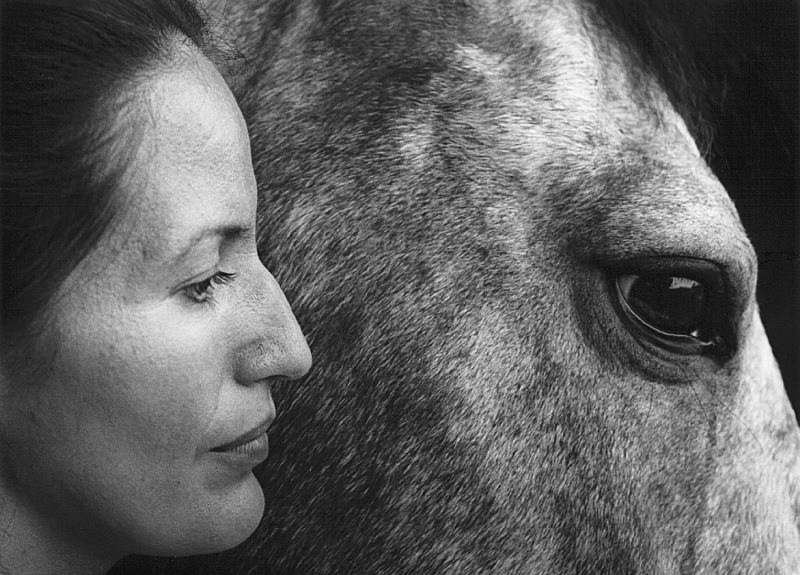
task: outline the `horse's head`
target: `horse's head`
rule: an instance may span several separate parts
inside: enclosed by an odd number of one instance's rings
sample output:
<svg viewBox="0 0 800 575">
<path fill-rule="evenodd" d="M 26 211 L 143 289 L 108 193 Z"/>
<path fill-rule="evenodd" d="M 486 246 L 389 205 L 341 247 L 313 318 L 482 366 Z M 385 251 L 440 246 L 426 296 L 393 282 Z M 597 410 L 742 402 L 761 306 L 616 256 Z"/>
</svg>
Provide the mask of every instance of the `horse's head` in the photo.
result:
<svg viewBox="0 0 800 575">
<path fill-rule="evenodd" d="M 268 498 L 266 519 L 239 555 L 276 573 L 788 573 L 800 570 L 798 429 L 757 312 L 755 256 L 730 200 L 695 146 L 676 73 L 661 45 L 639 46 L 659 39 L 658 21 L 637 29 L 619 19 L 613 7 L 577 2 L 308 1 L 231 8 L 256 68 L 240 87 L 262 193 L 261 244 L 266 261 L 286 291 L 314 352 L 315 366 L 304 385 L 276 389 L 279 417 L 273 437 L 274 453 L 259 474 Z"/>
</svg>

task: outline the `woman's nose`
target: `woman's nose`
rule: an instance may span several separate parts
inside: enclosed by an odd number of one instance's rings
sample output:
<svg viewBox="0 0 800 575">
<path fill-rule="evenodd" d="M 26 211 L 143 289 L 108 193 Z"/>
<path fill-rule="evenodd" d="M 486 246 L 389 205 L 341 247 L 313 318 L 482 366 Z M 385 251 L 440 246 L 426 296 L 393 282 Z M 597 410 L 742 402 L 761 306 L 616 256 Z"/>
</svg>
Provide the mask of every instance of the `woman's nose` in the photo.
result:
<svg viewBox="0 0 800 575">
<path fill-rule="evenodd" d="M 305 375 L 311 366 L 311 353 L 301 329 L 281 289 L 276 281 L 263 267 L 263 272 L 259 273 L 256 281 L 258 285 L 246 303 L 249 313 L 242 320 L 247 324 L 242 326 L 248 333 L 244 345 L 237 355 L 237 379 L 244 384 L 252 384 L 271 378 L 297 379 Z"/>
</svg>

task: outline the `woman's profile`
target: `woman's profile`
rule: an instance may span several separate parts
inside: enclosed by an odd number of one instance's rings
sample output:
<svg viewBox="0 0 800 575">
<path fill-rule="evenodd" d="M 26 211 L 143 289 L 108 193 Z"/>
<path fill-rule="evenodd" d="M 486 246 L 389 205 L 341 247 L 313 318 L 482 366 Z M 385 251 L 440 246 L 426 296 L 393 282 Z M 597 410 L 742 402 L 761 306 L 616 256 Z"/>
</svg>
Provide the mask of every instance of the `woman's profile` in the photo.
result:
<svg viewBox="0 0 800 575">
<path fill-rule="evenodd" d="M 0 117 L 2 216 L 0 411 L 0 573 L 101 573 L 126 554 L 181 555 L 213 552 L 237 545 L 255 529 L 264 509 L 264 495 L 250 470 L 268 456 L 266 431 L 276 414 L 269 389 L 273 380 L 300 378 L 311 366 L 308 346 L 278 285 L 258 259 L 255 241 L 256 188 L 246 127 L 233 97 L 211 62 L 204 21 L 188 0 L 100 0 L 76 2 L 4 2 L 2 17 L 2 113 Z"/>
</svg>

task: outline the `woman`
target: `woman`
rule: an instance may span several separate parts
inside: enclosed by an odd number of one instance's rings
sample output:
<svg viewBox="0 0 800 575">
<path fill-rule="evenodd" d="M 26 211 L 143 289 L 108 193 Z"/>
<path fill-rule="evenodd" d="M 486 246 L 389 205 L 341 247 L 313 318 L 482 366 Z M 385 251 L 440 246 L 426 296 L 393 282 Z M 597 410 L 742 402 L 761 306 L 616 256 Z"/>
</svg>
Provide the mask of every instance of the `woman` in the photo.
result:
<svg viewBox="0 0 800 575">
<path fill-rule="evenodd" d="M 301 377 L 310 367 L 310 352 L 281 290 L 257 257 L 255 239 L 256 189 L 245 124 L 234 99 L 205 53 L 211 53 L 200 16 L 190 3 L 180 0 L 83 1 L 79 2 L 4 2 L 2 18 L 2 319 L 0 386 L 0 573 L 100 573 L 128 553 L 183 555 L 217 551 L 237 545 L 255 529 L 264 509 L 263 493 L 250 470 L 268 456 L 266 431 L 276 414 L 269 390 L 273 380 Z"/>
</svg>

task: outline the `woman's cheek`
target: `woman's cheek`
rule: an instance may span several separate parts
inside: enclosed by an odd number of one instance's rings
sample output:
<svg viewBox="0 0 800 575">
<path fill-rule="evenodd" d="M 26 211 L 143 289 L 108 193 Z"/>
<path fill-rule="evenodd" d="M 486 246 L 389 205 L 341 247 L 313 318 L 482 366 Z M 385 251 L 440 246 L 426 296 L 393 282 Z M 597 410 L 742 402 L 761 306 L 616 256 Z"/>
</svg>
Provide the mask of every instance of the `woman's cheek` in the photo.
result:
<svg viewBox="0 0 800 575">
<path fill-rule="evenodd" d="M 102 324 L 92 329 L 90 320 L 82 324 L 88 328 L 81 333 L 74 333 L 81 323 L 73 321 L 71 332 L 63 339 L 65 348 L 72 343 L 72 349 L 63 349 L 63 357 L 69 363 L 61 369 L 61 374 L 72 378 L 72 398 L 81 404 L 72 412 L 85 421 L 93 419 L 99 432 L 107 425 L 105 435 L 124 434 L 123 441 L 137 443 L 140 450 L 155 460 L 158 455 L 181 458 L 189 457 L 216 413 L 221 384 L 226 376 L 223 360 L 224 352 L 214 341 L 215 328 L 212 314 L 187 313 L 185 308 L 169 300 L 162 305 L 149 308 L 117 309 L 106 315 Z"/>
<path fill-rule="evenodd" d="M 136 350 L 127 356 L 118 358 L 115 363 L 126 370 L 119 378 L 126 384 L 130 402 L 129 413 L 139 413 L 148 430 L 161 430 L 155 439 L 165 449 L 181 449 L 180 444 L 199 444 L 206 429 L 210 426 L 218 407 L 220 392 L 226 378 L 230 378 L 230 369 L 226 368 L 224 346 L 215 335 L 217 331 L 209 318 L 183 314 L 153 313 L 137 326 Z"/>
</svg>

